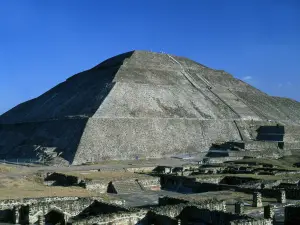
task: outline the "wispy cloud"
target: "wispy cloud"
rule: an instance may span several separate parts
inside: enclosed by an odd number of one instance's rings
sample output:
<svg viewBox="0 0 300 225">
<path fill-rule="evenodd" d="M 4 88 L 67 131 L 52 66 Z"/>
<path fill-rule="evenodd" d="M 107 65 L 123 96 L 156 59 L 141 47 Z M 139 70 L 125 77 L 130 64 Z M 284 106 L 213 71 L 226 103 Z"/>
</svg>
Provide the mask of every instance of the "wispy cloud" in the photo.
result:
<svg viewBox="0 0 300 225">
<path fill-rule="evenodd" d="M 288 81 L 289 82 L 282 83 L 278 83 L 277 87 L 280 88 L 289 87 L 293 85 L 292 82 Z"/>
<path fill-rule="evenodd" d="M 251 76 L 246 76 L 242 78 L 243 80 L 248 81 L 253 79 L 253 77 Z"/>
</svg>

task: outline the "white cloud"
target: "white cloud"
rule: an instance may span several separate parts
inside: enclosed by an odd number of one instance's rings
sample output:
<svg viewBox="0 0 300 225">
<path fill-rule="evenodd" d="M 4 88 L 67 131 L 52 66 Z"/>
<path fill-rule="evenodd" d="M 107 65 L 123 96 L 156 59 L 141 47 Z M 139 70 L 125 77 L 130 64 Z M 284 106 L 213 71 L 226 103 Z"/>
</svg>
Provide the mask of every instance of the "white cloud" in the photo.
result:
<svg viewBox="0 0 300 225">
<path fill-rule="evenodd" d="M 243 80 L 247 81 L 248 80 L 252 80 L 254 78 L 251 76 L 246 76 L 242 78 Z"/>
</svg>

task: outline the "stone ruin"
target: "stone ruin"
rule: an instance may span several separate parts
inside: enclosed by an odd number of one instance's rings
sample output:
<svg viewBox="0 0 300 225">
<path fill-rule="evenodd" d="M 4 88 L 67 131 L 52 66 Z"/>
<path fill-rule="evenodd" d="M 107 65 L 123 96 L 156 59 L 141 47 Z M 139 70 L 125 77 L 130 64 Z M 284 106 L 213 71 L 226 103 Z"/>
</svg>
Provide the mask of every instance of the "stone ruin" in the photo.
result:
<svg viewBox="0 0 300 225">
<path fill-rule="evenodd" d="M 98 162 L 103 160 L 157 158 L 182 156 L 205 155 L 215 143 L 230 143 L 234 150 L 227 153 L 229 158 L 238 159 L 246 156 L 275 157 L 291 154 L 291 150 L 300 149 L 300 104 L 294 100 L 270 96 L 224 71 L 209 68 L 187 58 L 144 51 L 132 51 L 111 58 L 90 69 L 75 75 L 38 97 L 17 106 L 0 116 L 0 159 L 12 161 L 38 161 L 42 163 L 66 165 Z"/>
<path fill-rule="evenodd" d="M 100 198 L 92 197 L 87 198 L 71 197 L 65 197 L 12 200 L 8 200 L 0 201 L 0 222 L 19 224 L 84 224 L 124 224 L 128 225 L 137 224 L 173 224 L 195 224 L 200 222 L 204 224 L 229 225 L 276 225 L 275 209 L 282 208 L 285 212 L 285 217 L 286 221 L 297 220 L 297 215 L 293 210 L 297 209 L 297 204 L 290 199 L 300 199 L 297 194 L 291 195 L 288 189 L 272 189 L 242 188 L 238 186 L 213 183 L 209 185 L 202 182 L 198 182 L 197 179 L 187 176 L 183 176 L 177 171 L 184 171 L 195 170 L 196 166 L 183 165 L 181 169 L 178 167 L 162 167 L 158 170 L 154 169 L 152 173 L 157 175 L 160 179 L 162 190 L 175 185 L 177 191 L 190 189 L 194 193 L 200 193 L 214 191 L 230 190 L 235 186 L 235 192 L 252 194 L 252 209 L 262 213 L 262 216 L 255 216 L 249 215 L 249 207 L 242 201 L 236 201 L 233 205 L 234 208 L 228 211 L 228 206 L 231 207 L 232 203 L 229 204 L 225 201 L 210 197 L 203 200 L 196 199 L 187 196 L 177 197 L 173 197 L 167 196 L 159 197 L 157 205 L 150 206 L 132 207 L 125 206 L 124 202 L 116 200 L 110 202 L 104 201 Z M 64 180 L 69 184 L 68 177 L 58 173 L 46 173 L 45 180 L 53 179 Z M 131 186 L 131 196 L 133 197 L 136 192 L 132 184 L 135 180 L 128 180 L 127 184 L 129 191 Z M 278 203 L 266 203 L 263 198 L 274 198 Z M 78 185 L 78 180 L 71 176 L 70 179 L 74 184 Z M 129 193 L 125 190 L 113 192 L 117 194 L 124 194 Z M 118 182 L 114 181 L 109 184 L 117 188 Z M 144 184 L 149 184 L 149 180 Z M 293 205 L 291 209 L 289 207 Z"/>
<path fill-rule="evenodd" d="M 300 183 L 298 178 L 299 170 L 280 168 L 266 164 L 236 164 L 232 161 L 248 158 L 267 158 L 275 159 L 296 153 L 300 148 L 300 103 L 289 99 L 269 96 L 224 71 L 211 69 L 187 58 L 142 51 L 133 51 L 113 57 L 86 71 L 77 74 L 40 96 L 17 106 L 0 116 L 0 158 L 13 162 L 17 160 L 42 163 L 49 165 L 77 165 L 95 163 L 107 160 L 134 160 L 160 158 L 175 158 L 185 160 L 182 166 L 160 165 L 156 167 L 134 168 L 122 168 L 123 171 L 151 175 L 146 179 L 129 178 L 116 180 L 86 179 L 53 171 L 44 177 L 44 185 L 84 188 L 94 193 L 121 196 L 118 200 L 106 200 L 96 197 L 74 197 L 38 198 L 0 201 L 0 222 L 19 224 L 82 224 L 150 225 L 205 224 L 228 225 L 275 225 L 282 213 L 286 225 L 299 224 Z M 132 207 L 126 205 L 122 197 L 139 198 L 142 194 L 144 202 L 151 195 L 157 196 L 164 191 L 186 195 L 199 193 L 204 199 L 189 199 L 182 197 L 166 196 L 157 198 L 155 203 Z M 238 195 L 231 199 L 223 200 L 211 197 L 222 191 Z M 273 176 L 279 178 L 274 180 L 263 180 L 257 176 Z M 240 197 L 247 194 L 251 201 Z M 197 158 L 197 163 L 190 159 Z"/>
<path fill-rule="evenodd" d="M 262 207 L 262 197 L 260 192 L 254 192 L 253 195 L 253 207 Z"/>
<path fill-rule="evenodd" d="M 94 191 L 98 193 L 116 193 L 114 194 L 123 193 L 132 193 L 150 190 L 155 191 L 159 191 L 161 188 L 160 182 L 160 178 L 158 177 L 147 176 L 139 178 L 133 178 L 114 180 L 116 181 L 108 181 L 110 178 L 102 180 L 98 179 L 88 179 L 80 178 L 76 176 L 72 175 L 68 175 L 61 173 L 53 172 L 55 173 L 47 173 L 44 178 L 44 184 L 48 186 L 63 186 L 65 187 L 76 186 L 84 188 L 90 191 Z"/>
<path fill-rule="evenodd" d="M 64 221 L 68 221 L 69 218 L 76 215 L 81 212 L 84 208 L 88 207 L 93 201 L 93 199 L 86 198 L 70 197 L 66 197 L 60 198 L 58 197 L 54 198 L 49 197 L 49 198 L 26 199 L 14 200 L 6 200 L 0 201 L 0 221 L 2 222 L 18 224 L 34 224 L 38 222 L 40 224 L 44 224 L 45 217 L 51 217 L 49 223 L 55 224 L 51 219 L 56 218 L 58 214 L 60 218 L 60 222 Z M 52 213 L 57 214 L 51 216 Z"/>
<path fill-rule="evenodd" d="M 84 198 L 72 198 L 56 199 L 52 198 L 44 199 L 30 199 L 20 202 L 0 202 L 0 221 L 3 222 L 18 224 L 66 224 L 129 224 L 174 224 L 179 221 L 183 224 L 189 223 L 200 220 L 206 223 L 218 224 L 239 225 L 249 224 L 258 225 L 271 225 L 270 217 L 265 217 L 265 219 L 254 219 L 241 213 L 237 214 L 227 213 L 224 207 L 224 202 L 220 201 L 189 202 L 184 200 L 164 197 L 160 202 L 159 206 L 149 209 L 127 208 L 121 205 L 111 204 L 95 200 Z"/>
</svg>

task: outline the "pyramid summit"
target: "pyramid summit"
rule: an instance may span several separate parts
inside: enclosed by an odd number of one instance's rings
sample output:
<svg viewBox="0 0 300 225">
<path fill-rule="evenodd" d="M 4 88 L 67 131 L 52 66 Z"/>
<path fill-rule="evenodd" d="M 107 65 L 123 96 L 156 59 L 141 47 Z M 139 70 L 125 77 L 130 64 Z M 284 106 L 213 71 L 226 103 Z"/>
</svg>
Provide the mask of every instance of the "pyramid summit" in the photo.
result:
<svg viewBox="0 0 300 225">
<path fill-rule="evenodd" d="M 182 154 L 190 154 L 207 153 L 213 144 L 232 141 L 243 143 L 250 143 L 251 150 L 262 151 L 271 147 L 276 142 L 284 143 L 285 151 L 300 149 L 300 103 L 290 99 L 270 96 L 244 82 L 221 70 L 214 70 L 189 59 L 172 55 L 143 51 L 132 51 L 108 59 L 89 70 L 76 74 L 35 99 L 22 103 L 0 116 L 0 159 L 12 160 L 17 158 L 28 159 L 59 160 L 67 163 L 76 164 L 114 159 L 155 158 L 170 157 Z M 279 140 L 271 137 L 278 137 L 276 127 L 284 128 L 284 137 Z"/>
</svg>

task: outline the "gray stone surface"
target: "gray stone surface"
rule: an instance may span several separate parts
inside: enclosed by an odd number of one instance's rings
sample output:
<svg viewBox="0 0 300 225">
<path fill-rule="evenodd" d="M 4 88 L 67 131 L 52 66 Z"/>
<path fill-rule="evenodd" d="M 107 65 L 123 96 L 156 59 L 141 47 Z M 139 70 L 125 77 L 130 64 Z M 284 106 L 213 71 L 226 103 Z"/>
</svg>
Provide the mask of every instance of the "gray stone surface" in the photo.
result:
<svg viewBox="0 0 300 225">
<path fill-rule="evenodd" d="M 207 152 L 212 143 L 233 140 L 238 141 L 251 139 L 256 137 L 257 128 L 262 125 L 280 123 L 286 127 L 285 144 L 294 149 L 299 148 L 300 122 L 300 103 L 290 99 L 269 96 L 244 82 L 223 71 L 211 69 L 186 58 L 143 51 L 133 51 L 109 59 L 91 69 L 75 75 L 42 95 L 36 98 L 21 104 L 0 116 L 0 159 L 13 159 L 20 158 L 46 160 L 50 161 L 59 158 L 58 162 L 63 163 L 79 164 L 111 159 L 157 158 L 168 157 L 181 154 Z"/>
</svg>

